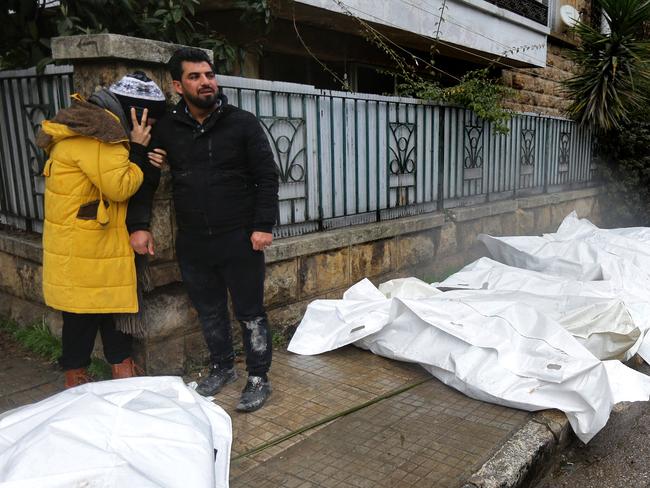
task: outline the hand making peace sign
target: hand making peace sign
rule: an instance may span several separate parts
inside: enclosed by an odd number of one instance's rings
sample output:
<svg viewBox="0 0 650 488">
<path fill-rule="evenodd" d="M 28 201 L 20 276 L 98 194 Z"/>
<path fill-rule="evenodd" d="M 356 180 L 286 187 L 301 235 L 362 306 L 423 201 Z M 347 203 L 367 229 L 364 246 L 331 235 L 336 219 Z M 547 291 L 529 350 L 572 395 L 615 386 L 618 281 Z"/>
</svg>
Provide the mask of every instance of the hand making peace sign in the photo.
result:
<svg viewBox="0 0 650 488">
<path fill-rule="evenodd" d="M 146 147 L 149 143 L 151 139 L 151 126 L 147 124 L 148 109 L 145 108 L 140 122 L 138 122 L 135 108 L 131 106 L 131 118 L 133 126 L 130 136 L 131 143 L 136 143 Z"/>
</svg>

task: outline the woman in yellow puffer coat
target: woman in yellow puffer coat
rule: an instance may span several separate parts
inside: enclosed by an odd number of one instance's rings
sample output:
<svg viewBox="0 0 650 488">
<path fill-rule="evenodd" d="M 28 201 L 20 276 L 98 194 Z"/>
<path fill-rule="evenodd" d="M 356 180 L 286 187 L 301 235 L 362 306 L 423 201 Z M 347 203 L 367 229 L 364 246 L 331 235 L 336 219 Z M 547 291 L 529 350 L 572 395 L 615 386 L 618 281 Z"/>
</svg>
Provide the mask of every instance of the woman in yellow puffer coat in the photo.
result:
<svg viewBox="0 0 650 488">
<path fill-rule="evenodd" d="M 74 94 L 71 107 L 61 110 L 53 120 L 43 122 L 37 141 L 49 155 L 44 169 L 45 183 L 45 216 L 43 234 L 43 293 L 47 305 L 63 312 L 63 352 L 60 363 L 66 373 L 66 388 L 88 381 L 86 373 L 97 332 L 101 332 L 105 358 L 113 365 L 113 377 L 134 376 L 134 366 L 131 356 L 131 337 L 115 329 L 112 313 L 134 313 L 138 311 L 134 256 L 125 222 L 128 200 L 141 185 L 148 166 L 146 147 L 149 143 L 151 126 L 147 122 L 147 112 L 161 115 L 164 110 L 164 96 L 158 87 L 142 73 L 134 73 L 125 77 L 109 89 L 100 91 L 87 101 Z M 144 108 L 142 118 L 138 122 L 136 112 Z M 126 113 L 131 113 L 132 123 L 126 124 Z"/>
</svg>

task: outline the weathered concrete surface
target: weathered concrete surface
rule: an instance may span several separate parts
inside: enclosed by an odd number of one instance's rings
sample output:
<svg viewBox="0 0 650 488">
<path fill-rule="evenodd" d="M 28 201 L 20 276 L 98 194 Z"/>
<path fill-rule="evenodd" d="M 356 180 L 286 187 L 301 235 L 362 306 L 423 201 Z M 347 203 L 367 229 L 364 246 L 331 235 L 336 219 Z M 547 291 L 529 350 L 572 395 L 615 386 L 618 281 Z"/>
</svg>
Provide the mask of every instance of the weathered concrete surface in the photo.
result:
<svg viewBox="0 0 650 488">
<path fill-rule="evenodd" d="M 234 409 L 245 381 L 244 364 L 240 359 L 235 363 L 241 378 L 217 395 L 214 401 L 231 415 L 233 427 L 231 487 L 286 488 L 301 486 L 328 487 L 354 486 L 393 487 L 426 486 L 444 488 L 458 485 L 527 420 L 527 413 L 473 400 L 451 389 L 434 379 L 418 366 L 389 360 L 353 347 L 314 357 L 298 356 L 276 348 L 274 364 L 270 376 L 275 390 L 265 408 L 251 414 L 236 413 Z M 24 351 L 0 330 L 0 412 L 42 399 L 61 390 L 64 380 L 57 368 Z M 171 354 L 179 354 L 180 345 L 172 340 L 168 345 Z M 197 372 L 185 380 L 197 380 Z"/>
<path fill-rule="evenodd" d="M 184 46 L 148 39 L 137 38 L 116 34 L 104 33 L 98 34 L 69 36 L 53 38 L 51 42 L 52 52 L 52 58 L 57 61 L 112 59 L 130 60 L 150 63 L 165 64 L 176 49 Z M 213 55 L 212 51 L 205 49 L 206 54 L 212 59 Z"/>
<path fill-rule="evenodd" d="M 546 465 L 554 453 L 566 446 L 570 438 L 568 421 L 562 413 L 543 412 L 534 416 L 507 441 L 480 469 L 470 476 L 463 488 L 512 488 L 527 487 Z"/>
</svg>

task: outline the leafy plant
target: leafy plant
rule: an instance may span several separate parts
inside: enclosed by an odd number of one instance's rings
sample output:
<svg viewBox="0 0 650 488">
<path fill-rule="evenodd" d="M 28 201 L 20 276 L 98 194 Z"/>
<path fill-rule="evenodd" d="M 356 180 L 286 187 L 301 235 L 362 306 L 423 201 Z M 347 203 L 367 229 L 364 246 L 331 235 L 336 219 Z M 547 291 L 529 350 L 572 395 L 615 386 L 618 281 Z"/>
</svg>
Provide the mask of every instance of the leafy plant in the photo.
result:
<svg viewBox="0 0 650 488">
<path fill-rule="evenodd" d="M 56 363 L 62 352 L 62 347 L 61 340 L 53 335 L 46 323 L 43 321 L 24 327 L 22 327 L 14 321 L 6 319 L 0 317 L 0 329 L 8 333 L 17 342 L 30 351 L 42 357 L 51 363 Z M 111 366 L 105 361 L 98 358 L 93 358 L 87 372 L 95 380 L 111 379 Z"/>
<path fill-rule="evenodd" d="M 511 117 L 511 111 L 504 107 L 503 102 L 515 94 L 515 90 L 505 86 L 490 77 L 488 69 L 481 69 L 468 72 L 463 76 L 458 84 L 451 87 L 441 87 L 437 82 L 420 79 L 401 84 L 400 89 L 406 94 L 410 94 L 423 99 L 434 101 L 440 101 L 458 104 L 475 112 L 477 116 L 492 123 L 495 132 L 502 134 L 507 134 L 509 130 L 507 124 Z"/>
<path fill-rule="evenodd" d="M 47 0 L 9 0 L 8 6 L 0 8 L 0 20 L 5 29 L 0 32 L 0 68 L 23 67 L 46 63 L 50 61 L 49 39 L 54 36 L 101 33 L 108 32 L 181 44 L 199 46 L 213 51 L 215 62 L 222 64 L 224 72 L 232 72 L 237 62 L 242 60 L 243 51 L 230 43 L 224 36 L 210 28 L 208 24 L 201 22 L 196 10 L 200 0 L 61 0 L 58 7 L 46 7 Z M 258 30 L 265 34 L 271 26 L 271 10 L 267 0 L 240 0 L 234 5 L 242 10 L 242 22 L 257 22 L 265 27 Z"/>
<path fill-rule="evenodd" d="M 42 60 L 49 61 L 50 50 L 49 39 L 57 33 L 56 25 L 52 20 L 51 12 L 45 8 L 46 0 L 33 1 L 15 0 L 7 0 L 0 9 L 0 48 L 0 69 L 6 69 L 15 67 L 32 66 Z"/>
<path fill-rule="evenodd" d="M 619 129 L 633 118 L 633 114 L 642 108 L 648 101 L 647 89 L 650 85 L 650 42 L 643 35 L 644 25 L 650 22 L 650 0 L 594 0 L 595 5 L 604 13 L 610 32 L 601 32 L 599 26 L 595 27 L 585 22 L 578 22 L 574 29 L 576 35 L 579 40 L 579 47 L 569 53 L 578 66 L 579 74 L 564 81 L 569 96 L 573 101 L 568 110 L 570 116 L 582 123 L 594 126 L 597 130 L 604 131 Z"/>
<path fill-rule="evenodd" d="M 88 374 L 96 381 L 108 380 L 112 378 L 112 373 L 111 366 L 105 361 L 99 358 L 92 358 L 91 363 L 87 369 Z"/>
<path fill-rule="evenodd" d="M 54 362 L 61 356 L 62 348 L 60 340 L 52 334 L 50 330 L 44 322 L 40 322 L 26 327 L 20 327 L 15 330 L 12 335 L 15 340 L 31 351 L 43 357 L 49 361 Z"/>
</svg>

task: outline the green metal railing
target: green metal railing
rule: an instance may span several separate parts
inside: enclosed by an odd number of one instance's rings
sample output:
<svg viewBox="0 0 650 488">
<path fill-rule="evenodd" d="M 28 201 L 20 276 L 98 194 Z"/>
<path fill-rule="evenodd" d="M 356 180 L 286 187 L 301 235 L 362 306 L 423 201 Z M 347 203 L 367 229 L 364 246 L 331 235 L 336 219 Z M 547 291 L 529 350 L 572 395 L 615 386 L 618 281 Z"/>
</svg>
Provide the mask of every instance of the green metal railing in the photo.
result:
<svg viewBox="0 0 650 488">
<path fill-rule="evenodd" d="M 220 82 L 231 103 L 256 114 L 268 136 L 280 175 L 280 205 L 276 235 L 284 237 L 338 227 L 379 221 L 490 201 L 588 186 L 593 181 L 592 138 L 591 132 L 566 119 L 516 113 L 509 122 L 507 135 L 496 134 L 490 125 L 462 107 L 426 103 L 415 99 L 317 90 L 309 86 L 221 76 Z M 23 227 L 38 229 L 42 214 L 42 183 L 38 175 L 42 156 L 33 144 L 33 132 L 42 119 L 67 102 L 71 70 L 39 76 L 32 74 L 0 74 L 0 108 L 4 118 L 2 134 L 0 185 L 0 219 L 22 219 Z"/>
<path fill-rule="evenodd" d="M 35 69 L 0 72 L 0 222 L 8 223 L 24 229 L 40 231 L 43 215 L 43 182 L 40 176 L 45 160 L 45 155 L 35 144 L 35 136 L 43 119 L 51 117 L 60 108 L 68 105 L 72 84 L 72 66 L 47 66 L 43 74 L 37 74 Z"/>
<path fill-rule="evenodd" d="M 373 222 L 495 200 L 582 187 L 592 184 L 593 174 L 591 132 L 567 119 L 516 113 L 508 123 L 508 135 L 496 134 L 490 124 L 479 119 L 470 111 L 454 106 L 425 103 L 415 99 L 316 90 L 308 86 L 220 76 L 222 87 L 230 102 L 256 114 L 267 129 L 281 171 L 279 227 L 275 231 L 280 236 L 291 236 L 322 229 Z"/>
</svg>

